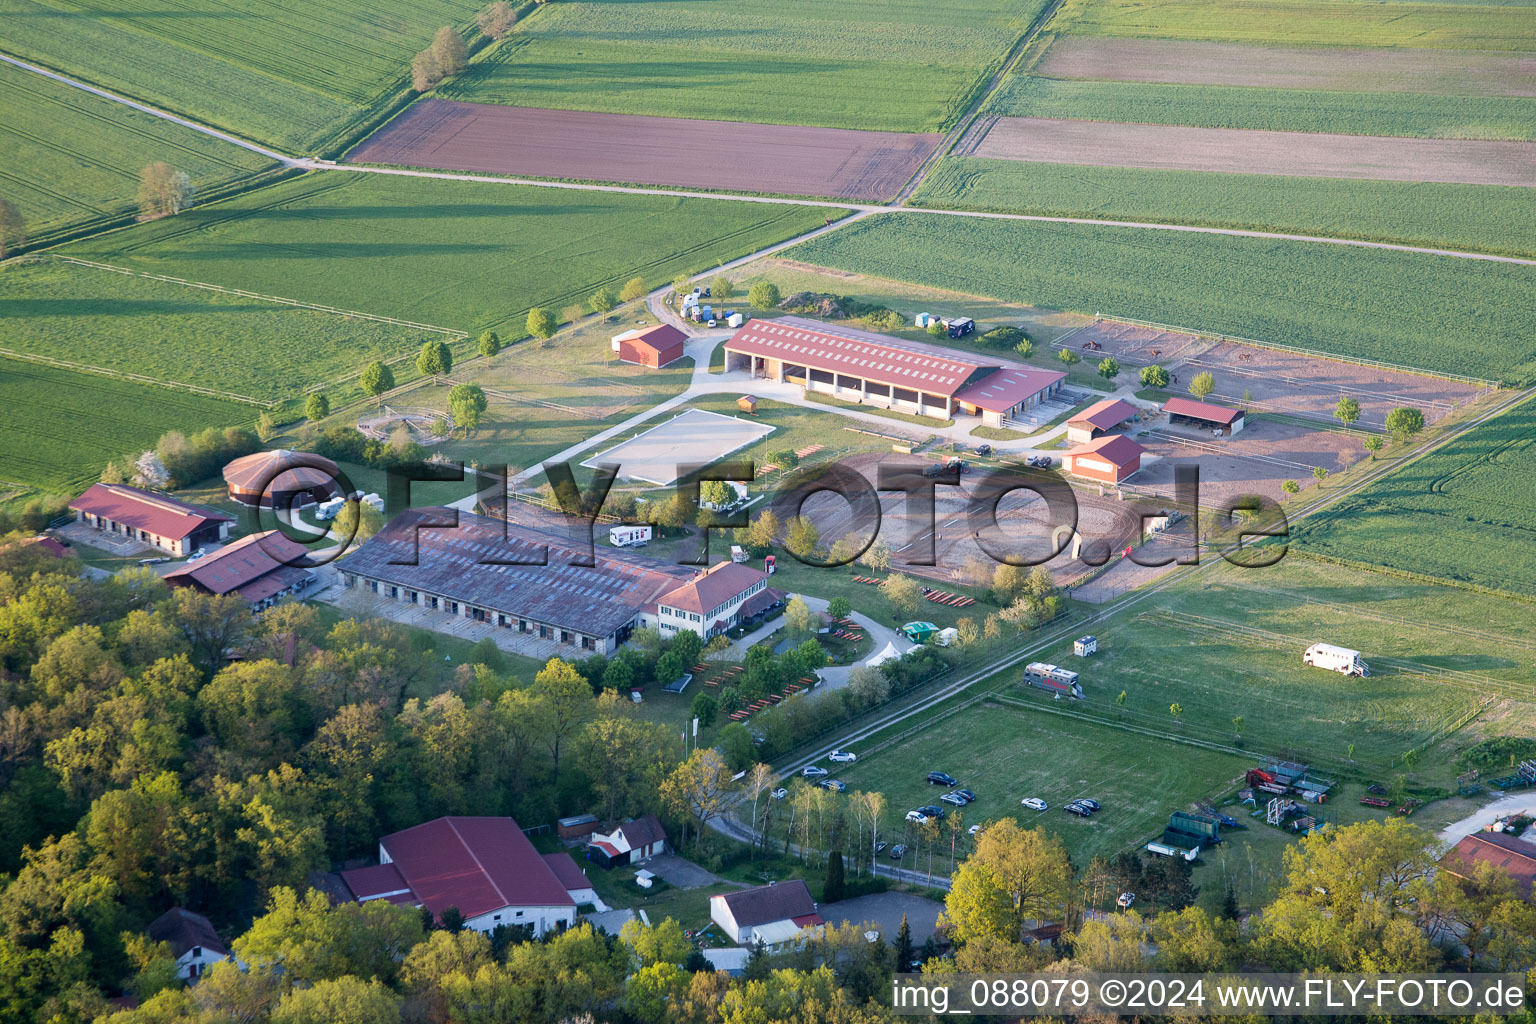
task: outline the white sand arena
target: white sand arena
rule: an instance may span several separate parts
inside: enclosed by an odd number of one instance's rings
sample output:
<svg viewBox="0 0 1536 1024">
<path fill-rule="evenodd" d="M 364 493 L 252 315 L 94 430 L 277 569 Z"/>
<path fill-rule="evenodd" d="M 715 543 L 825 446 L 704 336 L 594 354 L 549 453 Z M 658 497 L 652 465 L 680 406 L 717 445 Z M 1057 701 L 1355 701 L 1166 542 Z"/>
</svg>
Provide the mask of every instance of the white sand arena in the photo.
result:
<svg viewBox="0 0 1536 1024">
<path fill-rule="evenodd" d="M 680 468 L 711 463 L 770 434 L 774 428 L 745 417 L 735 417 L 694 409 L 684 412 L 584 462 L 584 466 L 592 468 L 602 464 L 619 463 L 619 477 L 667 486 L 679 479 Z"/>
</svg>

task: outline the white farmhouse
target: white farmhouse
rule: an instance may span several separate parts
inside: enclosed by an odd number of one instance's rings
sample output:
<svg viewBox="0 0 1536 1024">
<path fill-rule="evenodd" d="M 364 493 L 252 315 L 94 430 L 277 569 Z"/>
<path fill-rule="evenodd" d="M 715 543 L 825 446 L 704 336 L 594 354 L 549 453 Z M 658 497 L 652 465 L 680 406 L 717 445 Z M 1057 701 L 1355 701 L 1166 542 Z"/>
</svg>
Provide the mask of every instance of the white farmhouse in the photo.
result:
<svg viewBox="0 0 1536 1024">
<path fill-rule="evenodd" d="M 201 977 L 211 965 L 229 958 L 229 952 L 206 917 L 180 907 L 174 907 L 148 925 L 147 933 L 153 941 L 168 943 L 176 960 L 176 973 L 179 980 L 194 981 Z"/>
</svg>

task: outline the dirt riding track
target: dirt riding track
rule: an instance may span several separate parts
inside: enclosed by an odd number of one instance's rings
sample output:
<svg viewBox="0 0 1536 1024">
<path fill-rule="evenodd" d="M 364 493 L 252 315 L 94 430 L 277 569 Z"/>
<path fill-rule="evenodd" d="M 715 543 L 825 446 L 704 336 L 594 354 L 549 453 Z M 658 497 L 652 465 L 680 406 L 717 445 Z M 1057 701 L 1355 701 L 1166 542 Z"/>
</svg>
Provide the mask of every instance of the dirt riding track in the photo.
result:
<svg viewBox="0 0 1536 1024">
<path fill-rule="evenodd" d="M 524 108 L 429 99 L 416 104 L 349 154 L 348 161 L 563 179 L 576 179 L 877 201 L 892 198 L 939 142 L 940 135 L 876 132 Z"/>
<path fill-rule="evenodd" d="M 1479 95 L 1536 96 L 1536 56 L 1519 52 L 1493 53 L 1458 50 L 1365 50 L 1274 47 L 1203 41 L 1069 36 L 1056 39 L 1036 72 L 1047 77 L 1359 92 L 1401 92 Z"/>
<path fill-rule="evenodd" d="M 1009 117 L 1001 117 L 974 150 L 975 156 L 1026 161 L 1102 166 L 1361 179 L 1536 186 L 1536 143 L 1402 138 Z"/>
<path fill-rule="evenodd" d="M 1358 438 L 1344 432 L 1249 418 L 1247 427 L 1234 437 L 1216 438 L 1206 431 L 1168 426 L 1165 420 L 1134 437 L 1156 460 L 1143 459 L 1143 468 L 1127 482 L 1127 490 L 1171 499 L 1174 494 L 1174 467 L 1179 463 L 1197 465 L 1199 472 L 1199 499 L 1202 507 L 1213 507 L 1242 495 L 1261 494 L 1277 501 L 1287 498 L 1281 487 L 1286 479 L 1295 480 L 1304 491 L 1316 485 L 1312 467 L 1321 466 L 1333 474 L 1344 470 L 1346 459 L 1358 461 L 1366 456 Z"/>
</svg>

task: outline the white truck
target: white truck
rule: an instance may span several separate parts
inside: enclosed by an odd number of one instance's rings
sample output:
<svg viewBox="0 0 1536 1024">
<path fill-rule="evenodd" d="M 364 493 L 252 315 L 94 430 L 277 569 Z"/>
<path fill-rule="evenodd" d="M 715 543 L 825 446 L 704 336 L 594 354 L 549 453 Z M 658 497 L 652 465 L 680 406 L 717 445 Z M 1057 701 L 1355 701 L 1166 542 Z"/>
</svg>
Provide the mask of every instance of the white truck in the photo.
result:
<svg viewBox="0 0 1536 1024">
<path fill-rule="evenodd" d="M 1304 651 L 1304 661 L 1307 666 L 1321 668 L 1338 672 L 1347 676 L 1368 677 L 1371 671 L 1359 651 L 1324 643 L 1315 643 Z"/>
</svg>

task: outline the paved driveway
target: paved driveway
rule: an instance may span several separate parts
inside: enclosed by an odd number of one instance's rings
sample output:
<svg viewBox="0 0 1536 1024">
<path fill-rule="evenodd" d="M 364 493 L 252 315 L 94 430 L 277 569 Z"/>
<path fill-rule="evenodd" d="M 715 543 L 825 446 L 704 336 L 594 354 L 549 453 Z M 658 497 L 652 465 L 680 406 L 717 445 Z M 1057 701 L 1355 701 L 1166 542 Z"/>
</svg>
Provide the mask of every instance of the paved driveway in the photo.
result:
<svg viewBox="0 0 1536 1024">
<path fill-rule="evenodd" d="M 939 902 L 911 894 L 896 892 L 884 892 L 819 906 L 818 912 L 828 923 L 874 924 L 888 944 L 894 944 L 903 914 L 907 916 L 913 944 L 920 947 L 935 930 L 937 918 L 944 906 Z"/>
<path fill-rule="evenodd" d="M 647 861 L 640 863 L 637 867 L 651 871 L 672 886 L 683 889 L 692 889 L 705 887 L 726 881 L 694 863 L 674 854 L 663 854 L 651 858 Z"/>
</svg>

